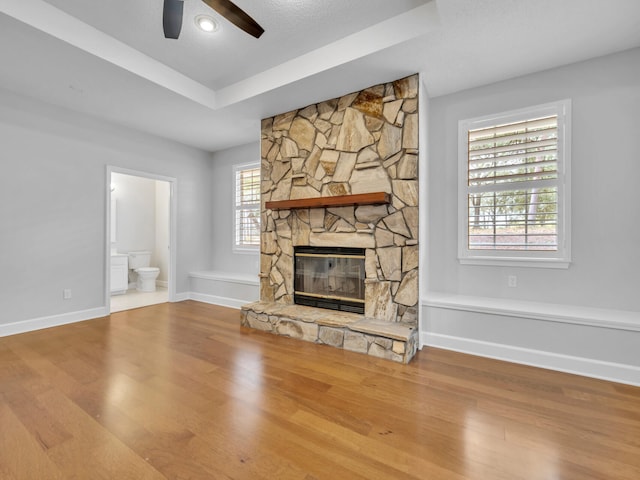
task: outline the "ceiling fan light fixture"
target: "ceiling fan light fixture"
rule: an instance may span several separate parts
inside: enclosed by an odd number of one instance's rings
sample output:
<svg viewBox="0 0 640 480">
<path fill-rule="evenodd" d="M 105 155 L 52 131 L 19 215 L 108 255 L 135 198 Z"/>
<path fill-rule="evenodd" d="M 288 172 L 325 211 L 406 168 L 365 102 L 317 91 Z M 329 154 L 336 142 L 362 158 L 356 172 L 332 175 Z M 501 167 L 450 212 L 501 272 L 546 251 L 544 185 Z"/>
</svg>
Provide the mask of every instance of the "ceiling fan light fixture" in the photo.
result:
<svg viewBox="0 0 640 480">
<path fill-rule="evenodd" d="M 201 15 L 203 14 L 195 16 L 195 23 L 199 29 L 207 33 L 213 33 L 217 31 L 220 27 L 219 22 L 212 17 L 208 15 Z"/>
</svg>

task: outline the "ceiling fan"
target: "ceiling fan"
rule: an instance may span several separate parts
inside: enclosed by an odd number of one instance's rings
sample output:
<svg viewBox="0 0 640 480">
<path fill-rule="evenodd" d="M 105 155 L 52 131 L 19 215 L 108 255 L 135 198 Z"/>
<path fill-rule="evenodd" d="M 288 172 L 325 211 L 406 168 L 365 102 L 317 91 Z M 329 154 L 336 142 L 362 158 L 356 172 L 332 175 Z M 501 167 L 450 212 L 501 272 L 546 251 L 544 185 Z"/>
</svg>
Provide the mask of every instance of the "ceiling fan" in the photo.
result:
<svg viewBox="0 0 640 480">
<path fill-rule="evenodd" d="M 264 33 L 264 29 L 246 13 L 229 0 L 202 0 L 202 1 L 238 27 L 258 39 Z M 163 19 L 163 26 L 165 38 L 178 39 L 181 30 L 183 13 L 183 0 L 164 0 Z"/>
</svg>

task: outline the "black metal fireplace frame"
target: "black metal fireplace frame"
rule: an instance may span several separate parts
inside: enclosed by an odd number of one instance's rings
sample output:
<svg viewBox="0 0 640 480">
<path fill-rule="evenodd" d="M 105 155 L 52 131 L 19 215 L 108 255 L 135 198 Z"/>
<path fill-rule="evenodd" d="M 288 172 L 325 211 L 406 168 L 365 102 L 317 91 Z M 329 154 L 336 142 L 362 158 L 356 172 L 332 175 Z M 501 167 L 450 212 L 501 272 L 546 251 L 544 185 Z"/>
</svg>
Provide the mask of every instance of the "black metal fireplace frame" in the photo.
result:
<svg viewBox="0 0 640 480">
<path fill-rule="evenodd" d="M 364 300 L 359 301 L 357 300 L 352 301 L 342 298 L 338 298 L 326 296 L 316 296 L 309 294 L 301 293 L 298 288 L 297 271 L 298 254 L 338 255 L 360 257 L 364 257 L 365 253 L 365 248 L 341 247 L 322 247 L 298 246 L 294 248 L 294 303 L 296 304 L 341 311 L 363 314 L 365 305 Z"/>
</svg>

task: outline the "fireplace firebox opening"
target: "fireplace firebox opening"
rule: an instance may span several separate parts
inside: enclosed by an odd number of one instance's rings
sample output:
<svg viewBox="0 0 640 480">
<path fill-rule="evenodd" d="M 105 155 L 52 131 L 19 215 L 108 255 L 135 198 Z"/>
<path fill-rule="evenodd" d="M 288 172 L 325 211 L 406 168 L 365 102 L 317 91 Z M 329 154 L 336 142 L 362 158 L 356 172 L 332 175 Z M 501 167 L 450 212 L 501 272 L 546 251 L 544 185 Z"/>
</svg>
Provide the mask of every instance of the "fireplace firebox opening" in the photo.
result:
<svg viewBox="0 0 640 480">
<path fill-rule="evenodd" d="M 299 246 L 294 248 L 294 302 L 297 304 L 364 314 L 365 298 L 365 249 L 361 248 L 339 247 L 321 247 Z"/>
</svg>

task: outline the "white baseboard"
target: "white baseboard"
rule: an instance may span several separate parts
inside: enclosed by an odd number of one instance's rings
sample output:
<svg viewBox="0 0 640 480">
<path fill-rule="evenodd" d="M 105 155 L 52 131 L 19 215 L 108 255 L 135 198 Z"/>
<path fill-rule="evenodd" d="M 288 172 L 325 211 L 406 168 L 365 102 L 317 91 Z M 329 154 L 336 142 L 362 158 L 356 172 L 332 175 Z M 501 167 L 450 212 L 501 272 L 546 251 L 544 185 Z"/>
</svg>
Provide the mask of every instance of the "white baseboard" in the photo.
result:
<svg viewBox="0 0 640 480">
<path fill-rule="evenodd" d="M 210 304 L 218 305 L 233 308 L 240 309 L 244 305 L 251 302 L 245 300 L 237 299 L 206 294 L 194 292 L 190 292 L 189 297 L 192 300 Z"/>
<path fill-rule="evenodd" d="M 238 309 L 242 306 L 252 302 L 259 298 L 259 280 L 255 274 L 249 274 L 217 271 L 212 270 L 206 271 L 189 272 L 191 286 L 190 299 L 205 303 L 229 307 Z"/>
<path fill-rule="evenodd" d="M 190 292 L 182 292 L 180 293 L 176 293 L 174 297 L 174 302 L 179 302 L 188 300 L 192 297 L 190 297 Z"/>
<path fill-rule="evenodd" d="M 168 288 L 168 281 L 156 280 L 156 285 L 160 287 L 167 288 Z"/>
<path fill-rule="evenodd" d="M 0 337 L 23 333 L 73 323 L 107 316 L 108 315 L 106 306 L 91 309 L 49 316 L 26 320 L 0 325 Z"/>
<path fill-rule="evenodd" d="M 107 307 L 99 307 L 91 309 L 31 319 L 5 324 L 0 324 L 0 337 L 8 336 L 53 327 L 109 316 Z M 197 301 L 239 309 L 243 305 L 250 303 L 244 300 L 234 299 L 190 292 L 183 292 L 175 294 L 175 302 L 178 302 L 192 299 Z"/>
<path fill-rule="evenodd" d="M 421 344 L 434 347 L 516 363 L 554 370 L 636 386 L 640 386 L 640 368 L 633 366 L 559 354 L 548 352 L 477 340 L 427 332 L 421 332 Z"/>
<path fill-rule="evenodd" d="M 209 280 L 220 281 L 226 283 L 234 283 L 253 286 L 259 286 L 260 283 L 257 274 L 242 274 L 217 271 L 199 271 L 195 272 L 190 272 L 189 277 Z"/>
</svg>

